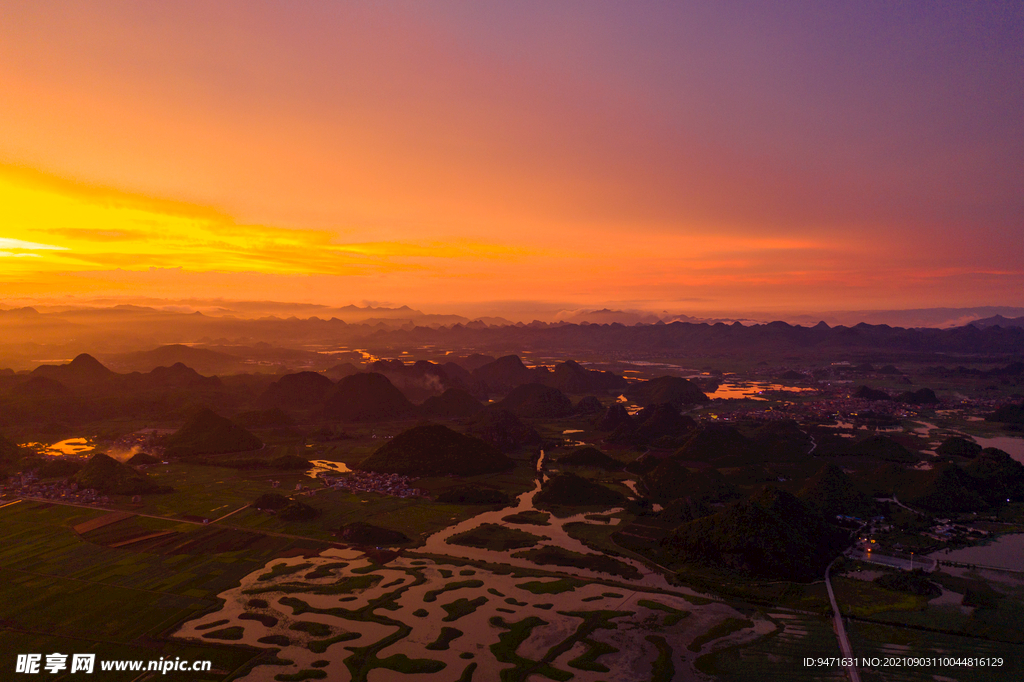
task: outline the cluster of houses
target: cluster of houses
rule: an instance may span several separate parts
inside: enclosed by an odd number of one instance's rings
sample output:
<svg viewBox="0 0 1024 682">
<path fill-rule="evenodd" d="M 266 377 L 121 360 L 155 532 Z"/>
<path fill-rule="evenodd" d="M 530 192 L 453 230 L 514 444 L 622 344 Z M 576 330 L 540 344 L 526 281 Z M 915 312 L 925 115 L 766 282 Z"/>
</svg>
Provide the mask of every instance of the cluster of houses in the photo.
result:
<svg viewBox="0 0 1024 682">
<path fill-rule="evenodd" d="M 79 489 L 78 483 L 64 479 L 47 483 L 41 483 L 33 472 L 28 472 L 10 477 L 7 482 L 0 486 L 0 493 L 6 496 L 55 500 L 80 503 L 105 505 L 110 503 L 110 498 L 104 495 L 99 495 L 95 489 Z"/>
<path fill-rule="evenodd" d="M 957 537 L 968 537 L 975 540 L 987 537 L 991 534 L 988 531 L 965 525 L 953 523 L 948 519 L 936 519 L 936 525 L 931 528 L 925 535 L 934 539 L 942 541 L 948 541 Z"/>
<path fill-rule="evenodd" d="M 428 497 L 427 492 L 411 485 L 416 479 L 402 475 L 361 471 L 353 471 L 340 477 L 321 476 L 325 485 L 332 488 L 346 490 L 353 493 L 368 492 L 404 498 Z"/>
</svg>

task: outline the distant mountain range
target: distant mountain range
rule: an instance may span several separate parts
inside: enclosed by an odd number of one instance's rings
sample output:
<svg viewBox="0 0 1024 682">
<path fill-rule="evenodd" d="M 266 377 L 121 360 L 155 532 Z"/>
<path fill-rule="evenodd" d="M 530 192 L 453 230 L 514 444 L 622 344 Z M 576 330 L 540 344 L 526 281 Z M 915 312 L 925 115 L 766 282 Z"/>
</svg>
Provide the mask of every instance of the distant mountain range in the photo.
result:
<svg viewBox="0 0 1024 682">
<path fill-rule="evenodd" d="M 919 320 L 939 320 L 974 314 L 960 326 L 949 328 L 892 326 L 888 324 L 829 325 L 825 320 L 798 326 L 782 321 L 763 323 L 683 320 L 620 322 L 622 312 L 608 309 L 576 314 L 577 319 L 595 315 L 606 322 L 510 322 L 503 318 L 480 318 L 473 320 L 456 315 L 430 315 L 408 308 L 315 308 L 323 315 L 251 318 L 122 305 L 106 308 L 78 308 L 44 312 L 31 308 L 0 310 L 0 368 L 29 369 L 42 364 L 59 364 L 87 351 L 118 371 L 144 371 L 181 362 L 207 375 L 260 371 L 275 372 L 281 367 L 322 370 L 324 364 L 361 363 L 365 356 L 356 348 L 474 348 L 496 356 L 531 349 L 572 354 L 585 350 L 664 354 L 683 350 L 687 354 L 712 354 L 741 352 L 819 354 L 858 352 L 1008 354 L 1024 351 L 1024 316 L 1006 317 L 1024 310 L 1017 308 L 936 309 L 892 312 Z M 330 359 L 317 351 L 326 348 L 339 348 Z M 353 312 L 349 320 L 327 314 Z"/>
<path fill-rule="evenodd" d="M 1004 306 L 979 306 L 964 308 L 930 308 L 895 310 L 874 310 L 815 312 L 799 314 L 777 314 L 771 319 L 782 319 L 792 324 L 811 325 L 823 320 L 831 326 L 843 325 L 850 326 L 862 323 L 877 325 L 886 325 L 910 328 L 953 328 L 973 323 L 981 318 L 1024 315 L 1024 308 Z M 750 315 L 754 318 L 767 321 L 764 315 Z"/>
<path fill-rule="evenodd" d="M 1007 318 L 1001 315 L 994 316 L 974 321 L 970 323 L 973 326 L 981 328 L 996 326 L 1005 328 L 1014 327 L 1019 328 L 1024 327 L 1024 316 L 1013 318 Z"/>
</svg>

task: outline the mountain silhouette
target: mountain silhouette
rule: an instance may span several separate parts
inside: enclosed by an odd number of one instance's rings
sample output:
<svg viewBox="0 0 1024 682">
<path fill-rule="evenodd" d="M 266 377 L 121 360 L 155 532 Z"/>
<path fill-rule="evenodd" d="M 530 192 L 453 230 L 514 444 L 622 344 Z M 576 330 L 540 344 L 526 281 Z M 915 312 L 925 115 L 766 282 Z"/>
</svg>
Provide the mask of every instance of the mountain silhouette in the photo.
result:
<svg viewBox="0 0 1024 682">
<path fill-rule="evenodd" d="M 618 390 L 624 388 L 627 384 L 625 379 L 609 371 L 593 370 L 587 369 L 571 359 L 556 365 L 551 375 L 546 379 L 546 383 L 566 393 L 581 394 L 611 390 Z"/>
<path fill-rule="evenodd" d="M 541 489 L 534 498 L 535 505 L 539 507 L 564 506 L 591 506 L 614 507 L 625 505 L 627 500 L 624 494 L 583 478 L 573 473 L 565 472 L 558 474 L 544 482 Z"/>
<path fill-rule="evenodd" d="M 161 487 L 144 474 L 104 454 L 100 453 L 93 456 L 79 472 L 73 477 L 81 489 L 91 488 L 102 494 L 133 495 L 161 491 Z"/>
<path fill-rule="evenodd" d="M 683 524 L 672 533 L 667 542 L 667 549 L 679 559 L 729 569 L 760 578 L 805 581 L 820 579 L 826 567 L 848 542 L 846 533 L 832 526 L 793 495 L 770 485 L 748 500 L 732 503 L 714 514 Z"/>
<path fill-rule="evenodd" d="M 538 381 L 538 374 L 526 367 L 517 355 L 509 355 L 497 359 L 491 362 L 478 367 L 471 372 L 474 378 L 483 382 L 490 388 L 497 391 L 504 392 L 522 384 Z"/>
<path fill-rule="evenodd" d="M 467 476 L 504 471 L 513 467 L 515 463 L 493 446 L 476 437 L 465 435 L 439 424 L 421 424 L 401 433 L 383 445 L 358 465 L 360 469 L 382 473 L 394 473 L 409 476 Z"/>
<path fill-rule="evenodd" d="M 334 388 L 334 383 L 324 375 L 316 372 L 306 371 L 292 374 L 286 374 L 270 385 L 257 401 L 257 406 L 261 408 L 304 409 L 311 409 L 323 405 L 329 392 Z"/>
<path fill-rule="evenodd" d="M 207 408 L 203 408 L 192 415 L 179 430 L 167 438 L 167 448 L 166 452 L 168 456 L 189 457 L 200 455 L 249 451 L 261 448 L 263 444 L 259 438 L 230 420 L 219 415 Z"/>
<path fill-rule="evenodd" d="M 70 363 L 63 365 L 42 365 L 33 370 L 32 375 L 52 379 L 69 386 L 82 385 L 97 385 L 111 380 L 117 375 L 98 361 L 91 355 L 83 353 L 75 357 Z"/>
<path fill-rule="evenodd" d="M 647 404 L 670 403 L 678 407 L 706 404 L 712 402 L 696 384 L 686 379 L 672 376 L 662 376 L 648 381 L 632 384 L 625 393 L 639 404 Z"/>
<path fill-rule="evenodd" d="M 480 412 L 467 423 L 466 431 L 505 451 L 510 451 L 524 445 L 541 443 L 541 438 L 537 431 L 525 424 L 512 413 L 495 405 L 490 405 Z"/>
<path fill-rule="evenodd" d="M 384 421 L 407 418 L 415 415 L 415 406 L 384 375 L 377 373 L 361 373 L 342 378 L 328 396 L 324 406 L 323 413 L 325 417 L 345 422 L 365 422 Z"/>
<path fill-rule="evenodd" d="M 502 409 L 506 409 L 519 417 L 548 419 L 565 417 L 571 415 L 574 411 L 574 407 L 570 399 L 558 389 L 538 383 L 529 383 L 517 386 L 498 404 Z"/>
<path fill-rule="evenodd" d="M 442 395 L 429 397 L 419 406 L 419 414 L 426 418 L 447 419 L 472 417 L 485 408 L 481 402 L 464 390 L 456 388 L 449 388 Z"/>
</svg>

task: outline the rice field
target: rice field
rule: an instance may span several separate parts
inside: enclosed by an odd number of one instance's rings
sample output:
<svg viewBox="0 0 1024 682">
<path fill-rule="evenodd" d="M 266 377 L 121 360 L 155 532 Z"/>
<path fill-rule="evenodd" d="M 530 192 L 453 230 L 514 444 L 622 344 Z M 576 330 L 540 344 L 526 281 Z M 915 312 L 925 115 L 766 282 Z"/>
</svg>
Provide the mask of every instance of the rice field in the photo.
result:
<svg viewBox="0 0 1024 682">
<path fill-rule="evenodd" d="M 314 543 L 263 537 L 243 550 L 207 554 L 203 552 L 224 541 L 202 537 L 217 529 L 189 525 L 186 533 L 199 541 L 199 553 L 145 553 L 102 546 L 77 534 L 72 527 L 98 518 L 108 512 L 40 503 L 23 502 L 0 509 L 0 678 L 13 673 L 15 656 L 20 653 L 96 653 L 98 658 L 153 659 L 168 655 L 215 661 L 213 674 L 165 675 L 163 680 L 220 680 L 262 652 L 207 643 L 197 645 L 166 640 L 165 632 L 218 606 L 218 594 L 238 584 L 239 578 L 266 564 L 270 558 L 295 549 L 312 550 Z M 168 522 L 136 518 L 108 524 L 90 531 L 111 542 L 126 533 L 148 532 Z M 139 673 L 110 673 L 104 679 L 134 679 Z"/>
</svg>

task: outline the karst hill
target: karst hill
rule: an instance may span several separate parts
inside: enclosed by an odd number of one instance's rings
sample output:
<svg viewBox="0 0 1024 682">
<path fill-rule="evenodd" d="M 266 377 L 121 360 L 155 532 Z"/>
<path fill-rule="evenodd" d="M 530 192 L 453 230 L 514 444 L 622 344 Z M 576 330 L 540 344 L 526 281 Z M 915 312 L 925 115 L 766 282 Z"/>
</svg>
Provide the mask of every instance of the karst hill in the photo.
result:
<svg viewBox="0 0 1024 682">
<path fill-rule="evenodd" d="M 546 419 L 555 419 L 565 417 L 574 413 L 575 408 L 571 400 L 563 393 L 555 388 L 538 383 L 530 383 L 520 385 L 513 389 L 509 393 L 498 405 L 520 417 Z"/>
<path fill-rule="evenodd" d="M 413 417 L 416 413 L 416 408 L 401 391 L 392 384 L 382 373 L 361 373 L 345 377 L 336 384 L 325 402 L 323 409 L 323 417 L 345 422 L 365 422 L 386 421 Z"/>
<path fill-rule="evenodd" d="M 307 371 L 285 375 L 270 385 L 257 401 L 257 406 L 265 409 L 274 408 L 281 408 L 291 410 L 297 409 L 301 410 L 321 407 L 324 403 L 328 394 L 334 387 L 334 383 L 324 375 L 316 372 Z"/>
<path fill-rule="evenodd" d="M 495 405 L 489 405 L 467 422 L 466 430 L 470 433 L 495 446 L 504 451 L 510 451 L 525 445 L 535 445 L 541 443 L 541 437 L 537 431 L 524 423 L 512 413 Z"/>
<path fill-rule="evenodd" d="M 422 424 L 407 430 L 396 436 L 359 464 L 360 469 L 381 473 L 392 473 L 415 477 L 432 476 L 470 476 L 504 471 L 513 468 L 514 462 L 489 443 L 473 436 L 465 435 L 439 424 Z"/>
<path fill-rule="evenodd" d="M 672 533 L 667 542 L 667 549 L 680 560 L 702 563 L 760 578 L 805 581 L 820 579 L 826 567 L 849 542 L 847 533 L 826 522 L 824 518 L 791 494 L 770 486 L 747 500 L 730 504 L 714 514 L 683 524 Z"/>
<path fill-rule="evenodd" d="M 610 471 L 622 470 L 623 464 L 593 446 L 581 446 L 557 458 L 557 464 L 580 467 L 598 468 Z"/>
<path fill-rule="evenodd" d="M 422 417 L 430 419 L 452 419 L 472 417 L 484 409 L 484 405 L 472 395 L 464 390 L 456 388 L 449 388 L 439 396 L 432 396 L 426 399 L 419 407 L 419 412 Z"/>
<path fill-rule="evenodd" d="M 810 507 L 825 517 L 832 518 L 839 514 L 864 517 L 873 513 L 874 501 L 865 492 L 858 488 L 855 482 L 837 465 L 830 463 L 824 466 L 808 479 L 800 491 L 798 496 Z"/>
<path fill-rule="evenodd" d="M 632 398 L 639 404 L 647 404 L 670 403 L 678 407 L 707 404 L 711 401 L 698 386 L 687 379 L 671 376 L 663 376 L 644 382 L 639 382 L 631 385 L 626 395 Z"/>
<path fill-rule="evenodd" d="M 75 357 L 70 363 L 63 365 L 41 365 L 33 371 L 31 375 L 48 378 L 69 386 L 96 386 L 112 380 L 119 375 L 106 367 L 91 355 L 83 353 Z"/>
<path fill-rule="evenodd" d="M 102 494 L 134 495 L 147 493 L 160 492 L 164 490 L 147 476 L 128 465 L 120 462 L 104 454 L 100 453 L 93 456 L 72 479 L 83 489 L 91 488 Z"/>
<path fill-rule="evenodd" d="M 177 432 L 168 436 L 166 454 L 173 457 L 193 457 L 199 455 L 212 455 L 255 450 L 261 448 L 263 444 L 260 438 L 228 419 L 220 416 L 208 408 L 202 408 L 193 414 Z"/>
<path fill-rule="evenodd" d="M 605 508 L 624 506 L 628 500 L 625 495 L 617 491 L 569 472 L 564 472 L 556 475 L 544 482 L 541 489 L 534 498 L 535 504 L 540 508 L 591 506 L 607 507 Z"/>
</svg>

